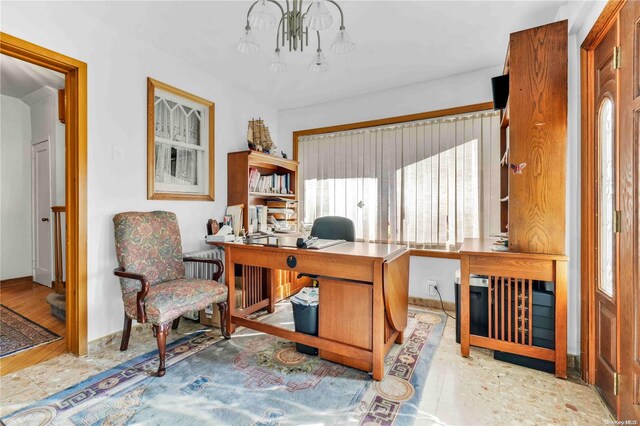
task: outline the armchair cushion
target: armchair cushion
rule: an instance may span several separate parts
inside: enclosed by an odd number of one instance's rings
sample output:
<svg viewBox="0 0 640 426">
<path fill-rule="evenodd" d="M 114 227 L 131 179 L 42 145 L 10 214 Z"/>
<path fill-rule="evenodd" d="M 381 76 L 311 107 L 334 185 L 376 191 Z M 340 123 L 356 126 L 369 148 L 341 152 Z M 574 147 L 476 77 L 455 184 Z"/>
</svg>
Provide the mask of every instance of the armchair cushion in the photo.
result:
<svg viewBox="0 0 640 426">
<path fill-rule="evenodd" d="M 151 286 L 162 282 L 179 279 L 185 277 L 180 233 L 175 213 L 155 211 L 153 212 L 129 212 L 117 214 L 114 218 L 116 252 L 119 265 L 125 271 L 145 275 Z M 135 280 L 120 278 L 123 295 L 140 290 L 140 283 Z"/>
<path fill-rule="evenodd" d="M 159 324 L 167 322 L 179 317 L 187 311 L 204 309 L 208 304 L 223 302 L 227 300 L 227 287 L 217 281 L 185 278 L 165 282 L 151 286 L 145 300 L 145 309 L 147 321 L 153 324 Z M 136 292 L 131 292 L 124 295 L 125 312 L 130 318 L 135 319 L 137 314 L 136 305 Z"/>
</svg>

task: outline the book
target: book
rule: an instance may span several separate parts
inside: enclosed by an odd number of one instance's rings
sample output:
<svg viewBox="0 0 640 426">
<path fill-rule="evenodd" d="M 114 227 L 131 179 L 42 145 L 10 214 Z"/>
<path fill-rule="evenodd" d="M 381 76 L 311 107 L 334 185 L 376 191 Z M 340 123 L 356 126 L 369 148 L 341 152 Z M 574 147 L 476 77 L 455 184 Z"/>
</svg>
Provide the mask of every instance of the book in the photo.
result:
<svg viewBox="0 0 640 426">
<path fill-rule="evenodd" d="M 235 236 L 232 234 L 229 234 L 225 235 L 207 235 L 206 237 L 206 241 L 207 243 L 216 242 L 232 242 L 235 240 Z"/>
</svg>

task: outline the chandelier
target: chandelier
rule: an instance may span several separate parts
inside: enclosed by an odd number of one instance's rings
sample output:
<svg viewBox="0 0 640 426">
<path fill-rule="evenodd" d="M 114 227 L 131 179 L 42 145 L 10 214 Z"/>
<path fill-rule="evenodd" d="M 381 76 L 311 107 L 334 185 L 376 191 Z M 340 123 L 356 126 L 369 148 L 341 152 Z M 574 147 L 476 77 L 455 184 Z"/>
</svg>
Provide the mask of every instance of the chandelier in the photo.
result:
<svg viewBox="0 0 640 426">
<path fill-rule="evenodd" d="M 276 34 L 276 45 L 273 57 L 268 66 L 269 70 L 276 72 L 283 72 L 287 71 L 287 66 L 281 54 L 280 47 L 284 47 L 288 44 L 289 51 L 302 51 L 309 46 L 309 32 L 316 32 L 317 42 L 317 48 L 309 65 L 309 69 L 315 72 L 326 72 L 330 67 L 321 48 L 320 32 L 330 27 L 333 23 L 333 18 L 325 3 L 331 3 L 337 8 L 340 14 L 340 24 L 339 31 L 331 47 L 331 52 L 337 55 L 347 54 L 354 50 L 355 46 L 345 29 L 343 12 L 338 3 L 332 0 L 318 0 L 307 2 L 303 0 L 280 1 L 272 0 L 258 0 L 248 9 L 246 25 L 242 36 L 236 47 L 239 52 L 247 54 L 257 54 L 261 50 L 251 30 L 268 31 L 277 27 Z M 278 21 L 277 10 L 280 9 L 280 18 Z M 273 3 L 274 7 L 267 3 Z"/>
</svg>

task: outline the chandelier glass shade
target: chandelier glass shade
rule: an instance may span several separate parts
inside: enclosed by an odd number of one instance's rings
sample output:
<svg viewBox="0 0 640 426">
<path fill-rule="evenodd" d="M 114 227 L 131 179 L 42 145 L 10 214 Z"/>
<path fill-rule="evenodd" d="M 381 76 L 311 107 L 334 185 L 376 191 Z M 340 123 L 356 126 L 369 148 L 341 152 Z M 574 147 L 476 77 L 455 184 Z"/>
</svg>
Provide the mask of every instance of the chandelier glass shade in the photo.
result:
<svg viewBox="0 0 640 426">
<path fill-rule="evenodd" d="M 271 8 L 267 4 L 267 0 L 259 0 L 252 11 L 248 18 L 251 28 L 261 31 L 268 31 L 274 29 L 277 23 L 277 19 L 276 15 L 272 12 Z"/>
<path fill-rule="evenodd" d="M 330 64 L 326 60 L 325 56 L 320 48 L 314 55 L 312 62 L 309 64 L 309 68 L 311 71 L 319 73 L 327 71 L 330 69 Z"/>
<path fill-rule="evenodd" d="M 335 0 L 315 0 L 311 1 L 299 0 L 257 0 L 252 4 L 247 13 L 246 25 L 242 37 L 235 46 L 238 51 L 245 54 L 256 54 L 260 52 L 260 47 L 253 35 L 252 30 L 268 31 L 276 28 L 276 47 L 272 60 L 268 65 L 268 69 L 275 72 L 283 72 L 288 69 L 280 49 L 288 46 L 290 52 L 298 51 L 303 52 L 309 45 L 309 34 L 315 33 L 317 41 L 317 47 L 309 67 L 313 72 L 323 72 L 329 70 L 329 65 L 321 48 L 321 41 L 320 32 L 330 28 L 333 23 L 333 17 L 326 3 L 330 3 L 336 7 L 340 15 L 340 24 L 337 35 L 331 46 L 331 53 L 338 55 L 348 54 L 354 50 L 355 46 L 345 28 L 343 11 Z"/>
<path fill-rule="evenodd" d="M 307 12 L 305 16 L 305 22 L 307 27 L 315 31 L 321 31 L 330 27 L 333 22 L 333 18 L 326 6 L 324 0 L 319 1 L 313 1 L 309 7 Z"/>
<path fill-rule="evenodd" d="M 246 30 L 237 44 L 236 47 L 239 52 L 247 54 L 255 54 L 259 53 L 260 47 L 250 30 Z"/>
<path fill-rule="evenodd" d="M 276 49 L 271 62 L 269 63 L 268 68 L 270 71 L 282 73 L 287 71 L 287 66 L 283 59 L 281 54 L 280 49 Z"/>
<path fill-rule="evenodd" d="M 355 45 L 346 31 L 341 29 L 338 33 L 334 41 L 331 46 L 331 53 L 338 55 L 344 55 L 350 53 L 355 49 Z"/>
</svg>

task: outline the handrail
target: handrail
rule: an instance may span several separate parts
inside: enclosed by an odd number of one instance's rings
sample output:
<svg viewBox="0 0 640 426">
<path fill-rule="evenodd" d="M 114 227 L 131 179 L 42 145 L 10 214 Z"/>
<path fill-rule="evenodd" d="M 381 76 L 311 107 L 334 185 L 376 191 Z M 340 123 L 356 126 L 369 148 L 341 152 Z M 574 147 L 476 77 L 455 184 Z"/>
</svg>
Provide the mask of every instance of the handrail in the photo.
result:
<svg viewBox="0 0 640 426">
<path fill-rule="evenodd" d="M 63 279 L 63 266 L 62 243 L 61 213 L 66 213 L 66 206 L 52 206 L 51 209 L 53 213 L 54 241 L 54 254 L 55 276 L 53 283 L 53 288 L 56 293 L 63 294 L 65 291 L 65 287 L 66 283 Z"/>
</svg>

